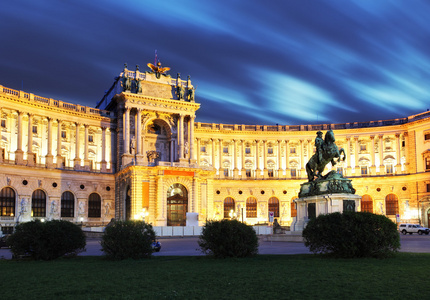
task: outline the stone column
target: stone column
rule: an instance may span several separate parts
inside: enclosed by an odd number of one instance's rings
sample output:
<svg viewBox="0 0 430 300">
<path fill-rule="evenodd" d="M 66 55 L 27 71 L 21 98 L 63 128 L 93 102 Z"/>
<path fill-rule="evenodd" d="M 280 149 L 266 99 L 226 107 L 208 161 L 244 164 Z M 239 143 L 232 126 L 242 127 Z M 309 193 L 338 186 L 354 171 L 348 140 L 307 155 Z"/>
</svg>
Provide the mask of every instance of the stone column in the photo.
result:
<svg viewBox="0 0 430 300">
<path fill-rule="evenodd" d="M 234 145 L 233 154 L 234 163 L 233 176 L 237 179 L 239 175 L 238 163 L 237 146 L 237 139 L 234 139 L 233 141 Z"/>
<path fill-rule="evenodd" d="M 212 166 L 215 170 L 216 165 L 215 167 L 215 157 L 216 151 L 215 144 L 215 140 L 214 138 L 210 139 L 212 140 Z"/>
<path fill-rule="evenodd" d="M 101 151 L 102 153 L 101 168 L 101 172 L 107 172 L 107 168 L 106 153 L 106 129 L 107 129 L 104 125 L 102 128 L 101 126 L 102 132 L 102 147 Z"/>
<path fill-rule="evenodd" d="M 89 125 L 85 124 L 84 127 L 85 131 L 85 135 L 84 152 L 84 165 L 87 170 L 89 170 L 91 166 L 90 165 L 91 162 L 90 162 L 88 154 L 89 141 L 88 140 L 88 131 Z"/>
<path fill-rule="evenodd" d="M 403 134 L 405 138 L 405 159 L 406 157 L 405 165 L 403 173 L 405 174 L 409 173 L 409 156 L 408 139 L 408 132 L 404 132 Z"/>
<path fill-rule="evenodd" d="M 245 141 L 243 140 L 241 140 L 242 151 L 241 166 L 242 167 L 241 170 L 241 176 L 242 178 L 246 178 L 245 160 Z"/>
<path fill-rule="evenodd" d="M 400 133 L 396 133 L 395 135 L 396 139 L 396 160 L 395 173 L 397 174 L 401 174 L 401 150 L 400 137 Z"/>
<path fill-rule="evenodd" d="M 200 164 L 200 151 L 201 145 L 200 141 L 201 143 L 201 138 L 196 138 L 197 144 L 197 150 L 196 148 L 197 156 L 197 160 L 196 162 L 199 167 Z"/>
<path fill-rule="evenodd" d="M 23 113 L 22 111 L 18 111 L 18 121 L 17 144 L 17 148 L 15 152 L 15 163 L 19 165 L 23 165 L 24 163 L 23 155 L 24 153 L 22 149 L 22 125 L 22 119 Z"/>
<path fill-rule="evenodd" d="M 179 161 L 184 161 L 185 157 L 184 156 L 184 115 L 182 114 L 180 114 L 179 123 L 179 132 L 178 130 L 179 137 Z"/>
<path fill-rule="evenodd" d="M 142 148 L 141 143 L 142 138 L 141 131 L 141 114 L 142 110 L 140 109 L 141 108 L 137 109 L 137 119 L 135 123 L 135 127 L 136 145 L 136 155 L 141 155 L 142 152 L 141 149 Z"/>
<path fill-rule="evenodd" d="M 375 142 L 374 140 L 375 136 L 373 135 L 370 136 L 371 142 L 371 167 L 371 171 L 370 171 L 372 176 L 375 175 L 376 175 L 375 155 Z"/>
<path fill-rule="evenodd" d="M 33 122 L 33 114 L 28 113 L 28 140 L 27 145 L 28 143 L 27 150 L 27 165 L 30 166 L 34 166 L 35 164 L 35 160 L 34 162 L 35 156 L 35 155 L 32 150 L 33 138 L 32 124 Z"/>
<path fill-rule="evenodd" d="M 261 141 L 257 140 L 255 141 L 256 145 L 256 149 L 255 153 L 256 157 L 256 172 L 255 176 L 256 178 L 260 178 L 261 176 L 260 162 L 259 155 L 259 142 Z"/>
<path fill-rule="evenodd" d="M 46 160 L 46 164 L 47 168 L 54 168 L 53 160 L 52 147 L 52 128 L 53 118 L 48 117 L 48 149 L 47 154 L 45 158 Z"/>
<path fill-rule="evenodd" d="M 385 167 L 384 169 L 383 158 L 383 138 L 384 136 L 382 134 L 378 136 L 379 140 L 379 171 L 379 175 L 384 175 L 386 172 Z"/>
<path fill-rule="evenodd" d="M 300 178 L 304 178 L 305 175 L 306 177 L 305 167 L 304 150 L 304 140 L 300 140 L 300 162 L 301 168 L 299 176 Z"/>
<path fill-rule="evenodd" d="M 190 163 L 194 163 L 196 162 L 194 150 L 194 124 L 195 116 L 190 116 L 189 131 L 189 137 L 188 135 L 189 143 L 189 149 L 190 159 Z M 196 150 L 199 152 L 199 149 Z"/>
<path fill-rule="evenodd" d="M 267 155 L 268 149 L 267 144 L 267 140 L 264 140 L 263 143 L 264 153 L 263 157 L 264 161 L 263 162 L 263 176 L 264 178 L 268 178 L 267 160 Z"/>
<path fill-rule="evenodd" d="M 285 170 L 286 174 L 286 178 L 291 178 L 291 174 L 289 166 L 290 166 L 289 163 L 289 140 L 285 140 L 285 154 L 286 166 Z"/>
<path fill-rule="evenodd" d="M 282 140 L 277 140 L 278 150 L 277 148 L 278 160 L 278 165 L 277 176 L 278 178 L 282 178 L 283 177 L 282 160 L 282 146 L 281 144 Z"/>
<path fill-rule="evenodd" d="M 351 146 L 350 141 L 351 139 L 348 135 L 346 138 L 347 145 L 345 150 L 346 164 L 347 168 L 346 169 L 346 176 L 351 176 L 352 172 L 351 163 L 351 150 L 350 152 Z"/>
<path fill-rule="evenodd" d="M 193 189 L 192 198 L 191 211 L 194 212 L 198 212 L 198 192 L 198 181 L 196 177 L 193 177 Z"/>
<path fill-rule="evenodd" d="M 79 150 L 80 152 L 80 135 L 79 137 L 80 129 L 80 123 L 75 123 L 76 125 L 76 129 L 75 150 L 74 167 L 75 169 L 79 169 L 80 167 L 81 162 L 80 155 Z"/>
<path fill-rule="evenodd" d="M 220 177 L 224 176 L 222 162 L 223 145 L 223 140 L 221 139 L 219 139 L 219 173 Z"/>
<path fill-rule="evenodd" d="M 125 113 L 125 118 L 123 130 L 124 142 L 124 153 L 125 155 L 129 155 L 130 153 L 130 109 L 131 108 L 127 107 Z"/>
<path fill-rule="evenodd" d="M 361 176 L 360 168 L 358 162 L 359 164 L 359 144 L 358 142 L 359 138 L 360 137 L 356 136 L 354 138 L 355 143 L 354 144 L 354 148 L 355 166 L 355 176 Z"/>
<path fill-rule="evenodd" d="M 58 128 L 57 133 L 57 148 L 56 153 L 57 151 L 56 160 L 57 161 L 56 164 L 57 168 L 62 168 L 63 166 L 63 158 L 61 155 L 61 142 L 62 138 L 61 133 L 61 122 L 63 122 L 59 119 L 57 119 Z"/>
</svg>

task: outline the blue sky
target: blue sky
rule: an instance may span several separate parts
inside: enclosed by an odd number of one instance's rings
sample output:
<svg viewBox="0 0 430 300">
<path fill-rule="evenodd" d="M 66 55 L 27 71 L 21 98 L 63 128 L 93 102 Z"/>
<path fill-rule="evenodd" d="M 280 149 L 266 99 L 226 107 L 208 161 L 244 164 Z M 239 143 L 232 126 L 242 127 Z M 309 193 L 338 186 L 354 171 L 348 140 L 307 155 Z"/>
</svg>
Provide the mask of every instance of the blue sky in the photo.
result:
<svg viewBox="0 0 430 300">
<path fill-rule="evenodd" d="M 398 118 L 426 111 L 430 106 L 430 2 L 414 0 L 265 0 L 170 1 L 128 0 L 117 1 L 105 0 L 15 0 L 3 2 L 0 8 L 0 85 L 74 103 L 95 106 L 126 63 L 132 70 L 137 63 L 145 71 L 147 62 L 153 62 L 156 48 L 162 65 L 171 67 L 170 75 L 175 76 L 178 71 L 184 79 L 188 74 L 197 87 L 196 98 L 202 105 L 197 114 L 197 121 L 233 124 L 309 124 L 354 122 Z"/>
</svg>

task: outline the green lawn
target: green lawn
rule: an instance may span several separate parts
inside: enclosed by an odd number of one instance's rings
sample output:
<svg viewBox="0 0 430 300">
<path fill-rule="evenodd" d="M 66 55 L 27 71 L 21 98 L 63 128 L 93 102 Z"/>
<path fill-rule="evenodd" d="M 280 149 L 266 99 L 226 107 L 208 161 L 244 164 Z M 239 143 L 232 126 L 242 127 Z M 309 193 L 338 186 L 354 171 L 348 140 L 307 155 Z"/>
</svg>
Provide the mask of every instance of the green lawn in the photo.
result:
<svg viewBox="0 0 430 300">
<path fill-rule="evenodd" d="M 241 259 L 223 259 L 217 260 L 206 257 L 155 257 L 145 260 L 108 261 L 102 257 L 81 257 L 48 261 L 20 261 L 0 260 L 0 293 L 2 299 L 391 299 L 430 299 L 430 254 L 399 253 L 396 257 L 384 260 L 372 259 L 336 259 L 320 257 L 312 255 L 289 255 L 277 256 L 261 255 L 253 258 Z"/>
</svg>

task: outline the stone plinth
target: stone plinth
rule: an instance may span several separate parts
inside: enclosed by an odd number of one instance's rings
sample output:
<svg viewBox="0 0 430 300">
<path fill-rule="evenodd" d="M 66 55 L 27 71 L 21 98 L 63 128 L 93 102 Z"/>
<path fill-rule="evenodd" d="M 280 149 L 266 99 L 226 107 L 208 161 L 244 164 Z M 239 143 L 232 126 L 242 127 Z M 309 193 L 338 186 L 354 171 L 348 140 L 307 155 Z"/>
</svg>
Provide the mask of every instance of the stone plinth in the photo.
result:
<svg viewBox="0 0 430 300">
<path fill-rule="evenodd" d="M 302 231 L 306 226 L 309 219 L 319 216 L 321 214 L 325 214 L 337 212 L 352 211 L 357 211 L 360 202 L 361 196 L 348 193 L 339 193 L 335 194 L 318 195 L 298 198 L 299 199 L 294 200 L 297 206 L 297 216 L 291 226 L 291 231 Z"/>
</svg>

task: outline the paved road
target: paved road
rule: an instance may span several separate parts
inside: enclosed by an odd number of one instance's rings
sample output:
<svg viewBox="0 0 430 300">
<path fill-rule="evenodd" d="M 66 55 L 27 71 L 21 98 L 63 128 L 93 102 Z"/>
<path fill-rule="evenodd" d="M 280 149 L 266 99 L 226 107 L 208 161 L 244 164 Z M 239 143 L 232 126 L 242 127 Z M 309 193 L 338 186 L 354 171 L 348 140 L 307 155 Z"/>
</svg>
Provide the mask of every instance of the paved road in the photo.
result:
<svg viewBox="0 0 430 300">
<path fill-rule="evenodd" d="M 162 246 L 161 252 L 154 253 L 154 256 L 194 256 L 203 255 L 198 249 L 197 237 L 187 237 L 183 238 L 170 238 L 160 239 Z M 310 253 L 303 243 L 291 242 L 276 242 L 264 241 L 261 237 L 260 239 L 259 254 L 278 254 L 282 255 L 301 254 L 306 254 Z M 413 235 L 401 235 L 401 247 L 400 252 L 430 253 L 430 235 L 426 235 L 420 236 L 415 234 Z M 100 244 L 100 239 L 92 238 L 88 238 L 87 241 L 86 251 L 78 255 L 85 256 L 103 255 Z M 11 259 L 11 253 L 9 249 L 2 248 L 0 251 L 0 259 Z"/>
</svg>

